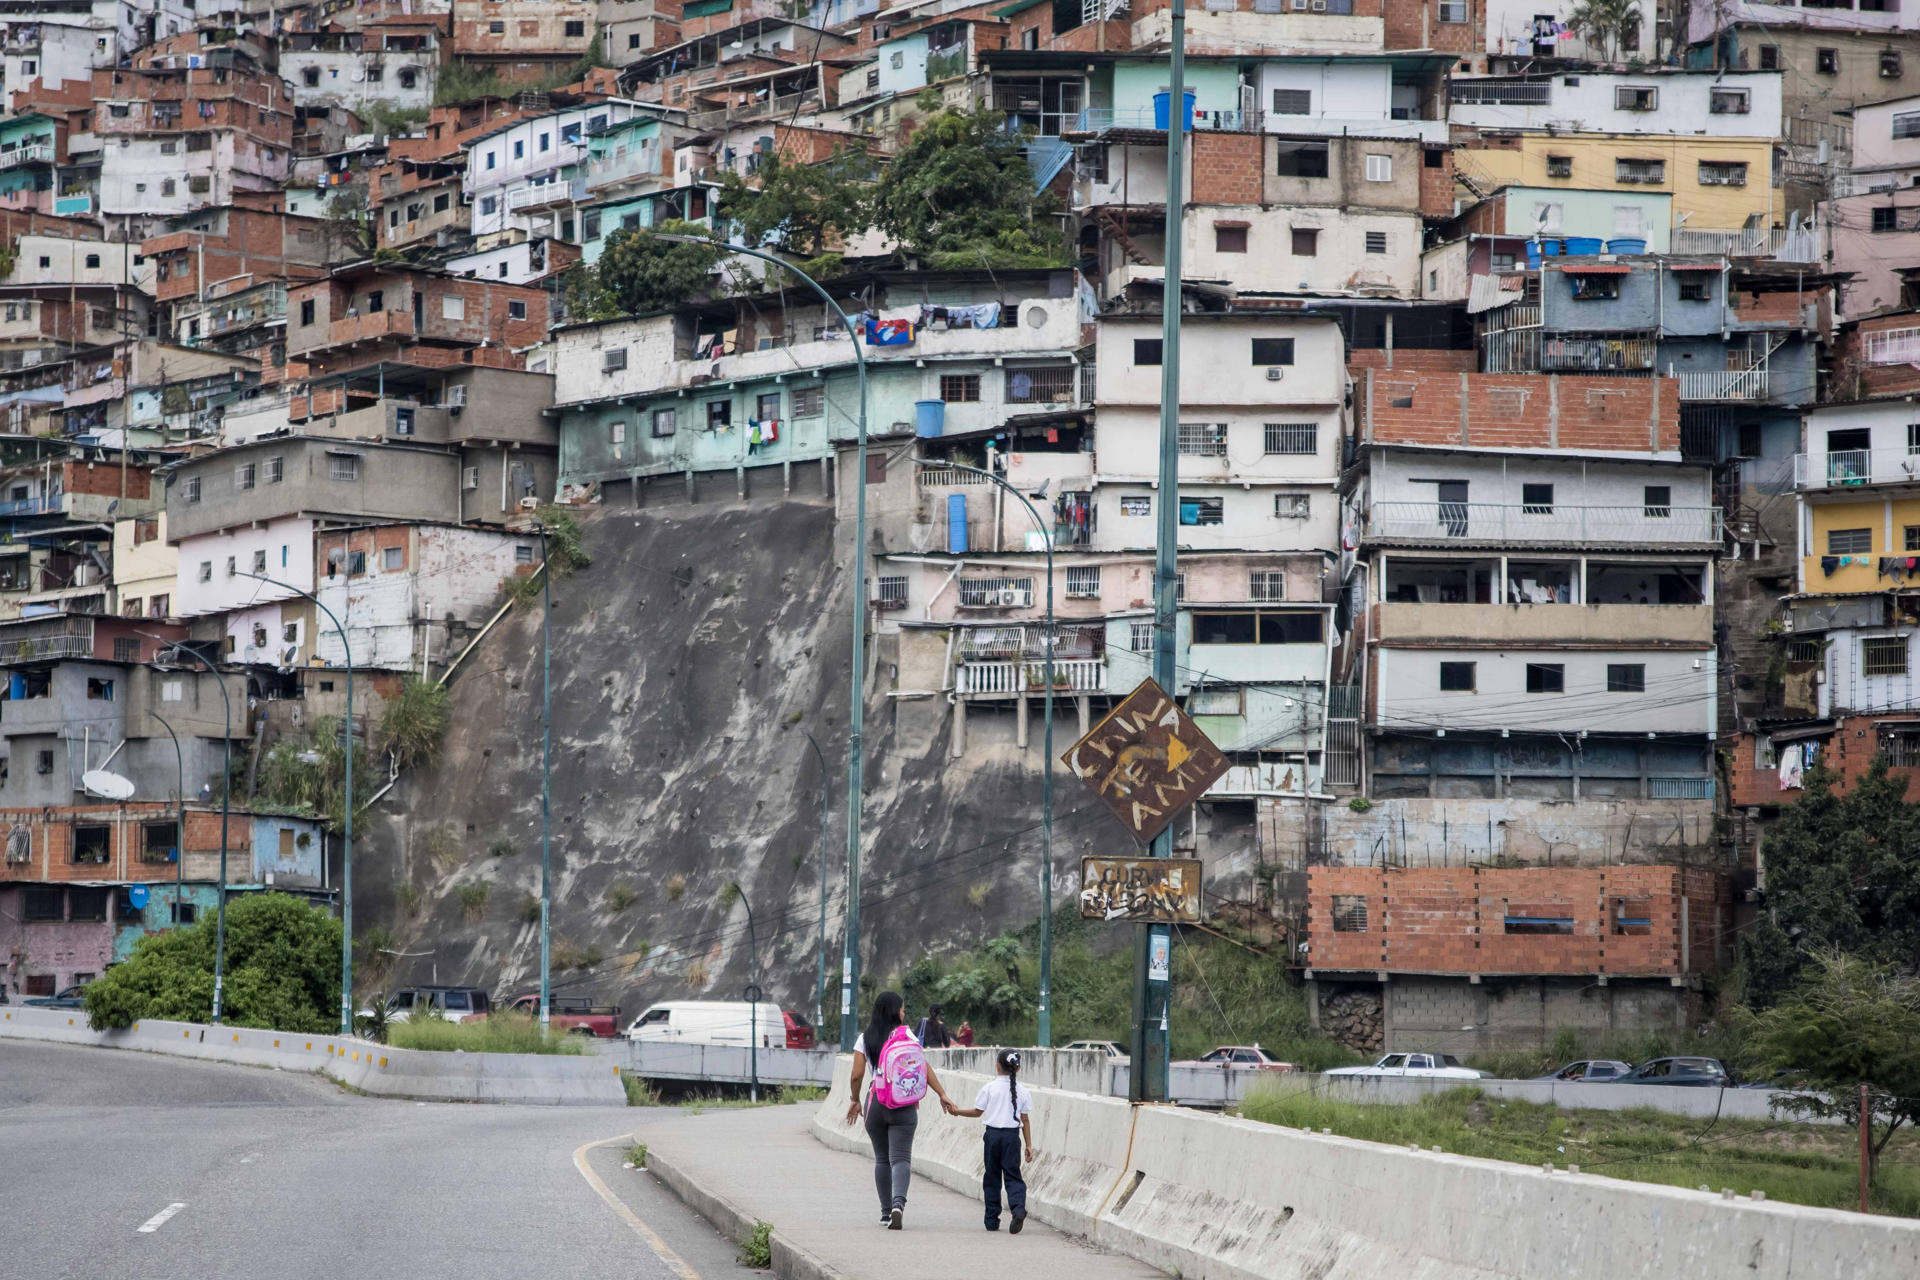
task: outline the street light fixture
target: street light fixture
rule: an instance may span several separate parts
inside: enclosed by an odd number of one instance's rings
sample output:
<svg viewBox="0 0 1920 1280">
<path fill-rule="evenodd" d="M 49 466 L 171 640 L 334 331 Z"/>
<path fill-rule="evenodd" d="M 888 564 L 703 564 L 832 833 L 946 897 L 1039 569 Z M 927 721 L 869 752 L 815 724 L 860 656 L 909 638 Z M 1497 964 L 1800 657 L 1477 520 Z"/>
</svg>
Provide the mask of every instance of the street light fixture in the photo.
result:
<svg viewBox="0 0 1920 1280">
<path fill-rule="evenodd" d="M 229 576 L 250 578 L 291 592 L 308 600 L 333 623 L 345 653 L 347 710 L 345 719 L 344 756 L 344 812 L 343 871 L 341 884 L 342 948 L 340 1035 L 352 1035 L 352 952 L 351 875 L 354 795 L 353 790 L 353 667 L 349 638 L 340 619 L 312 593 L 291 584 L 259 574 L 242 571 L 229 567 Z M 225 838 L 223 817 L 223 877 L 224 881 Z"/>
<path fill-rule="evenodd" d="M 138 633 L 165 646 L 161 653 L 178 653 L 195 659 L 206 667 L 222 696 L 225 727 L 223 738 L 224 756 L 221 819 L 221 838 L 217 902 L 215 974 L 211 1018 L 211 1024 L 218 1025 L 222 1022 L 224 985 L 224 947 L 229 847 L 228 843 L 232 761 L 231 704 L 224 676 L 208 658 L 180 642 L 142 631 Z M 181 817 L 181 844 L 176 863 L 184 859 L 184 821 Z M 181 875 L 177 869 L 177 883 Z M 180 802 L 184 806 L 184 794 Z"/>
<path fill-rule="evenodd" d="M 1046 565 L 1046 630 L 1043 653 L 1044 707 L 1042 800 L 1043 810 L 1043 860 L 1041 881 L 1043 902 L 1041 925 L 1039 993 L 1036 1037 L 1040 1048 L 1050 1047 L 1051 1018 L 1052 882 L 1053 869 L 1054 657 L 1056 642 L 1054 582 L 1053 532 L 1023 491 L 993 471 L 942 460 L 940 467 L 978 475 L 1001 487 L 1022 504 L 1045 539 Z M 916 460 L 916 466 L 937 465 L 924 460 Z"/>
<path fill-rule="evenodd" d="M 655 239 L 676 243 L 703 244 L 777 265 L 795 274 L 809 286 L 841 320 L 852 340 L 859 385 L 858 437 L 856 459 L 856 510 L 853 551 L 854 604 L 851 649 L 847 848 L 848 871 L 846 928 L 841 989 L 841 1051 L 852 1052 L 857 1028 L 851 1012 L 860 977 L 859 930 L 859 870 L 863 776 L 864 678 L 864 632 L 867 603 L 865 574 L 868 392 L 868 372 L 860 336 L 851 318 L 813 277 L 776 255 L 706 237 L 654 232 Z"/>
</svg>

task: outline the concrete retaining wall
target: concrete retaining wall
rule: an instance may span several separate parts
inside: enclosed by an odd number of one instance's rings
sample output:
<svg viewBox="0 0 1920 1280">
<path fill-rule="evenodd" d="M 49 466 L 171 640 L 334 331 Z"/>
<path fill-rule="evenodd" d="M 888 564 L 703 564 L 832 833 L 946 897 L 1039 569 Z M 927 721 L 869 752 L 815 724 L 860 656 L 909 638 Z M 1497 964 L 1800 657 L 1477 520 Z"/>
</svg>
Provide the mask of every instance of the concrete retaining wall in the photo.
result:
<svg viewBox="0 0 1920 1280">
<path fill-rule="evenodd" d="M 624 1062 L 627 1074 L 663 1079 L 703 1081 L 747 1082 L 756 1070 L 761 1084 L 824 1086 L 831 1081 L 835 1051 L 828 1049 L 802 1050 L 779 1047 L 759 1048 L 756 1058 L 750 1047 L 634 1041 L 621 1040 L 594 1046 L 604 1060 Z"/>
<path fill-rule="evenodd" d="M 1030 1212 L 1039 1220 L 1194 1280 L 1364 1280 L 1400 1274 L 1434 1280 L 1553 1276 L 1558 1280 L 1617 1280 L 1623 1276 L 1685 1276 L 1690 1280 L 1905 1280 L 1920 1272 L 1920 1222 L 1801 1207 L 1480 1159 L 1421 1152 L 1170 1107 L 1131 1107 L 1114 1099 L 1036 1088 L 1034 1111 L 1036 1158 L 1027 1171 Z M 915 1173 L 968 1194 L 978 1194 L 982 1157 L 978 1121 L 954 1119 L 930 1104 L 922 1108 L 915 1148 Z M 828 1146 L 868 1154 L 864 1131 L 844 1124 L 851 1063 L 841 1059 L 830 1095 L 814 1116 L 814 1132 Z M 967 1104 L 985 1078 L 953 1069 L 940 1074 L 953 1099 Z"/>
<path fill-rule="evenodd" d="M 0 1037 L 138 1050 L 182 1057 L 321 1074 L 371 1094 L 420 1100 L 544 1104 L 625 1105 L 619 1066 L 595 1056 L 442 1053 L 390 1048 L 350 1037 L 320 1036 L 145 1019 L 124 1030 L 96 1031 L 90 1028 L 84 1011 L 0 1007 Z"/>
</svg>

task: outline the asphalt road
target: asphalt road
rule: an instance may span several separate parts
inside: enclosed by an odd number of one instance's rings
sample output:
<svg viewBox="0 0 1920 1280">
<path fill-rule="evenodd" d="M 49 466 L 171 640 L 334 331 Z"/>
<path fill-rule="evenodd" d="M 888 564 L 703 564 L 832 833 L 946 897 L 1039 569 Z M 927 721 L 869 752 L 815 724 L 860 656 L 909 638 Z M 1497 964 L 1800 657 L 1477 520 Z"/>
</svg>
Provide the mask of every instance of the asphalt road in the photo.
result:
<svg viewBox="0 0 1920 1280">
<path fill-rule="evenodd" d="M 621 1169 L 621 1154 L 633 1120 L 625 1109 L 416 1104 L 349 1095 L 321 1078 L 82 1047 L 0 1041 L 0 1277 L 39 1280 L 142 1274 L 213 1280 L 381 1278 L 476 1280 L 614 1276 L 636 1280 L 743 1280 L 733 1247 L 646 1175 Z"/>
</svg>

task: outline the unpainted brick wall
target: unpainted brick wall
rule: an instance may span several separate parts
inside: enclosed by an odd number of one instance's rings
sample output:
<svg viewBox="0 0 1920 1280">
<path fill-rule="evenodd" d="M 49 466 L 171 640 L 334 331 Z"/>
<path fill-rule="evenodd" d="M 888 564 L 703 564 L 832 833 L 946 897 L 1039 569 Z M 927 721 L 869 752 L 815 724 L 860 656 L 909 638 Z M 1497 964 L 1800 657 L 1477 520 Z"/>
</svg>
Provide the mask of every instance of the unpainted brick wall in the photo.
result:
<svg viewBox="0 0 1920 1280">
<path fill-rule="evenodd" d="M 1365 438 L 1385 443 L 1456 444 L 1477 447 L 1559 448 L 1639 452 L 1679 449 L 1679 397 L 1677 380 L 1670 378 L 1618 378 L 1580 375 L 1457 373 L 1401 367 L 1402 353 L 1396 351 L 1393 370 L 1369 369 L 1360 384 Z"/>
<path fill-rule="evenodd" d="M 1191 134 L 1194 201 L 1198 203 L 1238 204 L 1259 204 L 1262 198 L 1264 135 L 1201 131 Z"/>
</svg>

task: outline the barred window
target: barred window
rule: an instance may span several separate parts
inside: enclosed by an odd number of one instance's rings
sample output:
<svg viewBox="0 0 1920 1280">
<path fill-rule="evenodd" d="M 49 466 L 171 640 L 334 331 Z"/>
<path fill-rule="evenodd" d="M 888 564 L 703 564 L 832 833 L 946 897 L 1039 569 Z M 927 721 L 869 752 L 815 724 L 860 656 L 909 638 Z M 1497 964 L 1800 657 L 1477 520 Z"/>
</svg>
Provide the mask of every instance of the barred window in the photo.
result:
<svg viewBox="0 0 1920 1280">
<path fill-rule="evenodd" d="M 940 376 L 940 400 L 950 403 L 971 403 L 980 401 L 981 379 L 979 373 L 969 374 L 945 375 Z"/>
<path fill-rule="evenodd" d="M 1264 425 L 1263 438 L 1263 453 L 1270 455 L 1314 455 L 1317 451 L 1317 423 L 1269 423 Z"/>
<path fill-rule="evenodd" d="M 802 418 L 820 416 L 823 411 L 824 388 L 820 386 L 794 388 L 791 393 L 791 413 L 794 418 Z"/>
<path fill-rule="evenodd" d="M 1286 597 L 1284 571 L 1253 571 L 1250 576 L 1250 599 L 1257 601 L 1284 601 Z"/>
<path fill-rule="evenodd" d="M 1337 895 L 1332 895 L 1332 923 L 1335 932 L 1366 932 L 1368 927 L 1367 912 L 1367 898 L 1363 895 Z"/>
<path fill-rule="evenodd" d="M 1130 624 L 1129 648 L 1132 652 L 1141 653 L 1149 652 L 1153 649 L 1154 623 L 1146 621 L 1135 621 Z"/>
<path fill-rule="evenodd" d="M 329 454 L 329 478 L 334 481 L 357 482 L 360 478 L 360 456 L 351 454 Z"/>
<path fill-rule="evenodd" d="M 249 490 L 255 487 L 256 465 L 252 463 L 245 463 L 235 467 L 235 490 Z"/>
<path fill-rule="evenodd" d="M 900 608 L 906 606 L 908 595 L 908 578 L 903 576 L 880 576 L 877 581 L 877 602 L 881 608 Z"/>
<path fill-rule="evenodd" d="M 1178 449 L 1180 454 L 1188 456 L 1225 456 L 1227 451 L 1227 423 L 1180 423 L 1178 429 Z"/>
<path fill-rule="evenodd" d="M 1100 570 L 1098 566 L 1069 567 L 1066 572 L 1066 594 L 1070 597 L 1097 597 L 1100 592 Z"/>
<path fill-rule="evenodd" d="M 1896 676 L 1906 674 L 1908 669 L 1907 642 L 1903 636 L 1864 638 L 1861 643 L 1862 673 L 1867 676 Z"/>
<path fill-rule="evenodd" d="M 1305 493 L 1276 493 L 1274 497 L 1274 514 L 1276 518 L 1289 519 L 1305 519 L 1311 516 L 1311 496 Z"/>
</svg>

